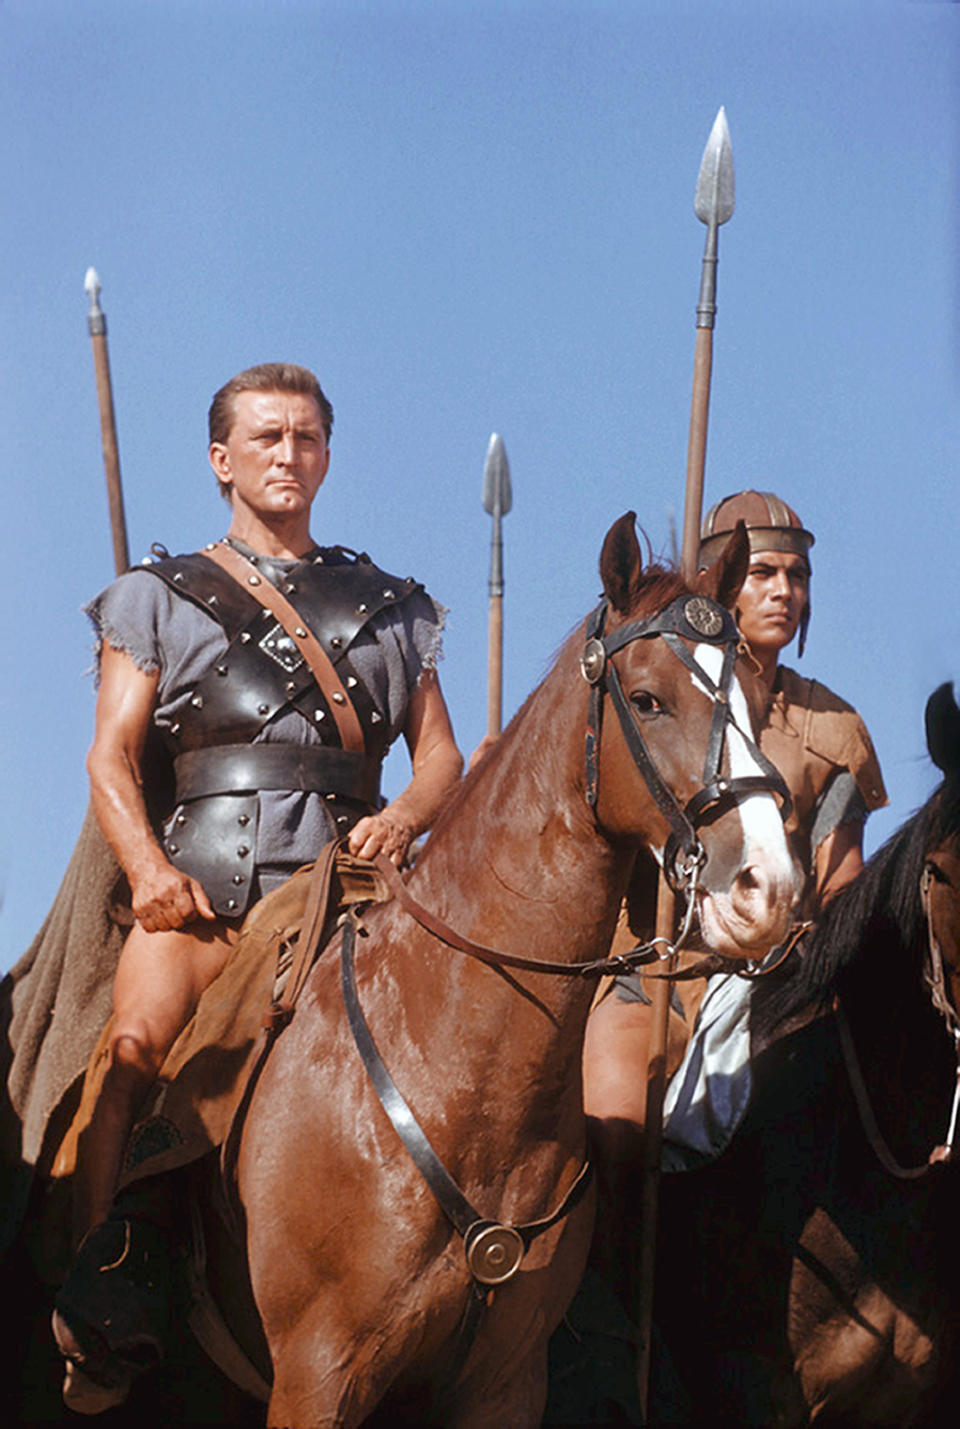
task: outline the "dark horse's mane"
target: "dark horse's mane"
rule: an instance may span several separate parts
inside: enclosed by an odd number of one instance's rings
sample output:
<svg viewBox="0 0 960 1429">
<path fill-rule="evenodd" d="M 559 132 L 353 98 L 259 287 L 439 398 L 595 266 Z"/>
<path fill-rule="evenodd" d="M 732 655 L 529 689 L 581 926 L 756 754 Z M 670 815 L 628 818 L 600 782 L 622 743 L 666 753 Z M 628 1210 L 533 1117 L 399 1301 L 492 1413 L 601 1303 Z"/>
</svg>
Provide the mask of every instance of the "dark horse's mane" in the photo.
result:
<svg viewBox="0 0 960 1429">
<path fill-rule="evenodd" d="M 926 803 L 871 857 L 858 877 L 829 903 L 819 921 L 802 942 L 802 956 L 792 956 L 782 973 L 760 980 L 753 992 L 750 1027 L 754 1035 L 766 1041 L 784 1022 L 806 1011 L 826 1008 L 842 974 L 855 965 L 862 952 L 869 956 L 882 943 L 895 939 L 900 948 L 912 947 L 922 931 L 923 915 L 920 896 L 920 881 L 926 852 L 944 839 L 960 832 L 960 774 L 946 778 Z"/>
</svg>

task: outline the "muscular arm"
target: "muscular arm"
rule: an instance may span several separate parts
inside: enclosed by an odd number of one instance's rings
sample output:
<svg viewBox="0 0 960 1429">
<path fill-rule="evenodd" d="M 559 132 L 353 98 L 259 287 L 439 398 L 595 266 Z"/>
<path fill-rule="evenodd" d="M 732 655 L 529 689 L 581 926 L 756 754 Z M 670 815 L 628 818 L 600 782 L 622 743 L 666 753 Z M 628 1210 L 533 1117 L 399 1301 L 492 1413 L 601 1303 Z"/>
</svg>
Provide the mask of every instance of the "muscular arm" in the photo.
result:
<svg viewBox="0 0 960 1429">
<path fill-rule="evenodd" d="M 360 820 L 349 835 L 348 847 L 353 856 L 370 859 L 382 851 L 399 865 L 413 839 L 431 825 L 460 778 L 464 761 L 455 741 L 448 712 L 435 671 L 425 670 L 412 694 L 404 732 L 412 763 L 413 777 L 402 793 L 379 813 Z"/>
<path fill-rule="evenodd" d="M 860 821 L 854 820 L 841 824 L 825 837 L 817 848 L 815 860 L 817 903 L 821 908 L 844 887 L 855 878 L 863 867 L 862 844 L 863 826 Z"/>
<path fill-rule="evenodd" d="M 99 823 L 130 884 L 134 914 L 146 932 L 178 928 L 197 916 L 209 919 L 216 917 L 200 884 L 171 865 L 159 845 L 150 826 L 142 789 L 141 760 L 156 698 L 158 673 L 141 671 L 128 655 L 105 643 L 102 654 L 94 740 L 87 758 L 93 808 Z"/>
</svg>

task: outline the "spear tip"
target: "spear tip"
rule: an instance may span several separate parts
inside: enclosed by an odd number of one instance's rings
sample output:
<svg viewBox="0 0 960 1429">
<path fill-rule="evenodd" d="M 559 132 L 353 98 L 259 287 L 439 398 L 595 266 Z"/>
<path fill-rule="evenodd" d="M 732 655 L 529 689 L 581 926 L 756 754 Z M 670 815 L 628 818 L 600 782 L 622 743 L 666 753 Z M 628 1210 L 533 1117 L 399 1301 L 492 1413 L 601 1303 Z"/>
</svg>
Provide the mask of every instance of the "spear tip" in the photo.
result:
<svg viewBox="0 0 960 1429">
<path fill-rule="evenodd" d="M 732 216 L 735 200 L 735 188 L 732 146 L 725 108 L 722 104 L 716 117 L 705 148 L 698 177 L 694 206 L 697 217 L 709 226 L 725 223 Z"/>
<path fill-rule="evenodd" d="M 493 433 L 490 439 L 484 468 L 483 489 L 483 508 L 491 515 L 505 515 L 510 511 L 512 504 L 512 495 L 509 466 L 503 441 L 499 434 Z"/>
<path fill-rule="evenodd" d="M 94 267 L 90 266 L 87 270 L 84 281 L 84 287 L 90 301 L 89 316 L 98 316 L 101 312 L 99 301 L 101 286 L 98 275 Z"/>
</svg>

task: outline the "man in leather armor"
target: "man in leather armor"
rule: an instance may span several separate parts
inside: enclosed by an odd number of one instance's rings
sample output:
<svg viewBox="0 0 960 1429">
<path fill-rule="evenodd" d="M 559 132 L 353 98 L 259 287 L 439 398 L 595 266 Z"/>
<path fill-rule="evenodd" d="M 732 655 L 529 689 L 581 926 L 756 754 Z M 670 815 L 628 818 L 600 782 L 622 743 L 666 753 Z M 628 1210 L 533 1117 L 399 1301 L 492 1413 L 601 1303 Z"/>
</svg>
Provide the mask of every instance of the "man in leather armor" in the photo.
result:
<svg viewBox="0 0 960 1429">
<path fill-rule="evenodd" d="M 115 980 L 108 1066 L 88 1131 L 78 1199 L 79 1231 L 107 1218 L 131 1124 L 173 1041 L 228 958 L 245 911 L 336 837 L 347 837 L 350 853 L 367 860 L 382 852 L 400 864 L 414 838 L 431 824 L 463 768 L 436 673 L 444 612 L 412 578 L 392 577 L 345 548 L 317 546 L 310 532 L 311 506 L 328 471 L 333 410 L 312 373 L 290 364 L 267 364 L 238 374 L 218 392 L 211 406 L 209 459 L 232 512 L 228 536 L 195 555 L 162 558 L 122 575 L 88 607 L 99 639 L 99 684 L 94 741 L 87 760 L 94 813 L 129 882 L 134 924 L 122 950 Z M 379 796 L 380 761 L 401 732 L 410 750 L 413 779 L 385 806 Z"/>
</svg>

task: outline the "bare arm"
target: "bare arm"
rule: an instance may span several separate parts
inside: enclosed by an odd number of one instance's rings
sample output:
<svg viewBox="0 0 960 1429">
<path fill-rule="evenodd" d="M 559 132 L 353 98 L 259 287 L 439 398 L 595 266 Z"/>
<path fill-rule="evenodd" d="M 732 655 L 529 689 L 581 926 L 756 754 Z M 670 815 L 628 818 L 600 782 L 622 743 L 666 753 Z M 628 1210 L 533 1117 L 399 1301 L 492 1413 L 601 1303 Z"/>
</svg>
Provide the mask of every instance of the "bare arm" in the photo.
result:
<svg viewBox="0 0 960 1429">
<path fill-rule="evenodd" d="M 815 861 L 816 875 L 817 904 L 821 908 L 844 887 L 854 879 L 863 867 L 862 844 L 863 824 L 856 820 L 841 824 L 825 837 L 817 848 Z"/>
<path fill-rule="evenodd" d="M 152 717 L 159 674 L 140 670 L 128 655 L 106 644 L 102 650 L 100 687 L 97 704 L 94 741 L 87 758 L 93 808 L 101 828 L 130 883 L 133 912 L 146 932 L 178 928 L 198 916 L 211 920 L 216 916 L 200 884 L 173 866 L 162 851 L 150 826 L 143 794 L 141 760 Z"/>
<path fill-rule="evenodd" d="M 413 777 L 401 794 L 377 814 L 361 819 L 349 835 L 348 848 L 354 856 L 370 860 L 383 851 L 399 866 L 412 840 L 431 825 L 460 778 L 464 761 L 455 741 L 448 712 L 435 671 L 425 670 L 411 697 L 404 733 L 411 758 Z"/>
</svg>

